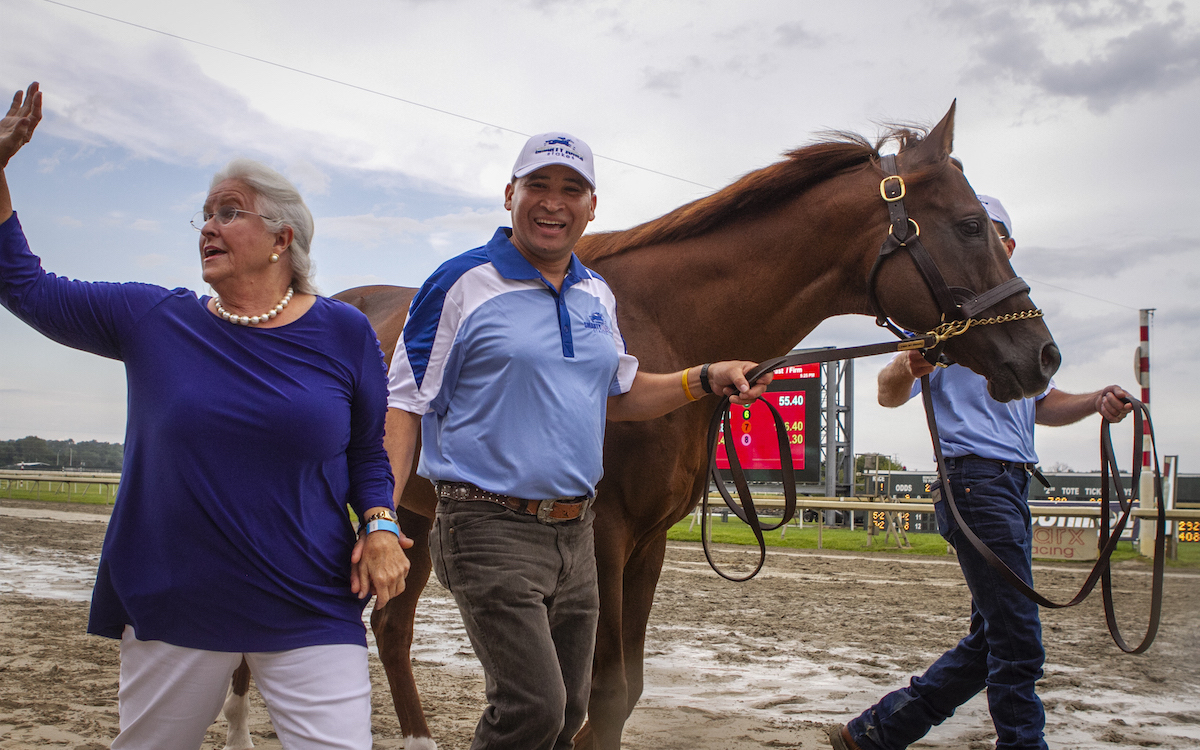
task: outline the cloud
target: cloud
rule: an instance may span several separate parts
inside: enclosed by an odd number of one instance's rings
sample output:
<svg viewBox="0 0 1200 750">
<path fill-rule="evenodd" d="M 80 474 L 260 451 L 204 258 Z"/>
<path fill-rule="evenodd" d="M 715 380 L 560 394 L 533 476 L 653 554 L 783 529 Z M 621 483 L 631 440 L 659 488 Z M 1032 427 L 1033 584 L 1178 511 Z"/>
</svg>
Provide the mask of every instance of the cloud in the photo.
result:
<svg viewBox="0 0 1200 750">
<path fill-rule="evenodd" d="M 367 247 L 377 246 L 385 242 L 411 243 L 415 236 L 424 234 L 422 221 L 405 217 L 366 215 L 322 217 L 316 220 L 320 237 L 345 241 Z"/>
<path fill-rule="evenodd" d="M 85 178 L 93 178 L 112 171 L 117 167 L 113 162 L 105 162 L 100 165 L 90 170 L 85 173 Z"/>
<path fill-rule="evenodd" d="M 1059 0 L 1035 0 L 1034 6 L 1042 6 L 1051 10 L 1060 23 L 1070 29 L 1086 29 L 1123 22 L 1132 22 L 1149 16 L 1152 12 L 1144 0 L 1113 0 L 1106 2 L 1099 0 L 1077 0 L 1066 2 Z"/>
<path fill-rule="evenodd" d="M 1036 245 L 1019 246 L 1020 264 L 1031 276 L 1043 278 L 1053 284 L 1057 278 L 1069 277 L 1108 280 L 1121 276 L 1134 269 L 1144 269 L 1155 263 L 1183 270 L 1187 270 L 1200 254 L 1200 240 L 1190 236 L 1159 236 L 1143 238 L 1104 238 L 1081 245 L 1048 247 Z"/>
<path fill-rule="evenodd" d="M 303 195 L 327 195 L 330 189 L 331 179 L 329 173 L 321 168 L 316 164 L 308 160 L 296 160 L 287 165 L 284 171 L 289 178 Z"/>
<path fill-rule="evenodd" d="M 40 158 L 38 161 L 38 171 L 42 173 L 51 173 L 61 164 L 64 151 L 63 149 L 59 149 L 47 157 Z"/>
<path fill-rule="evenodd" d="M 1104 51 L 1090 59 L 1062 64 L 1048 64 L 1033 73 L 1033 80 L 1046 92 L 1063 96 L 1083 98 L 1092 111 L 1102 113 L 1122 102 L 1143 94 L 1162 93 L 1190 84 L 1200 78 L 1200 35 L 1167 23 L 1150 23 L 1125 36 L 1112 39 L 1105 44 Z"/>
<path fill-rule="evenodd" d="M 134 158 L 188 166 L 213 166 L 239 154 L 282 164 L 306 192 L 320 195 L 329 185 L 324 166 L 355 167 L 371 160 L 378 149 L 345 134 L 332 137 L 294 126 L 296 122 L 311 122 L 311 115 L 320 111 L 310 102 L 296 101 L 276 110 L 289 120 L 280 123 L 260 107 L 271 98 L 237 90 L 200 65 L 207 60 L 192 46 L 178 44 L 177 40 L 137 33 L 135 43 L 100 35 L 97 29 L 113 30 L 70 17 L 71 22 L 50 24 L 25 21 L 26 33 L 10 35 L 0 53 L 6 81 L 38 78 L 44 84 L 46 117 L 40 128 L 81 145 L 81 149 L 116 146 L 126 150 Z M 43 171 L 52 171 L 69 155 L 60 151 L 40 161 Z M 81 65 L 69 50 L 93 60 L 104 60 L 104 65 Z M 105 163 L 87 175 L 94 176 L 118 167 Z M 229 56 L 219 56 L 216 71 L 229 62 Z"/>
<path fill-rule="evenodd" d="M 668 70 L 652 68 L 643 68 L 642 75 L 644 82 L 642 88 L 672 98 L 680 99 L 684 73 L 680 70 Z"/>
<path fill-rule="evenodd" d="M 321 217 L 317 219 L 319 237 L 351 243 L 363 247 L 377 247 L 384 245 L 426 243 L 441 255 L 452 254 L 478 243 L 480 237 L 489 237 L 496 227 L 506 222 L 507 213 L 498 209 L 465 210 L 422 220 L 401 216 L 382 216 L 371 214 L 347 216 Z"/>
<path fill-rule="evenodd" d="M 803 47 L 810 48 L 824 46 L 824 40 L 819 36 L 809 31 L 805 24 L 797 22 L 778 25 L 773 32 L 781 47 Z"/>
<path fill-rule="evenodd" d="M 1056 283 L 1056 279 L 1069 278 L 1077 282 L 1085 280 L 1110 280 L 1121 277 L 1133 270 L 1142 269 L 1158 264 L 1184 271 L 1193 267 L 1193 260 L 1200 252 L 1200 239 L 1193 237 L 1169 237 L 1157 236 L 1138 239 L 1098 239 L 1087 244 L 1051 247 L 1032 245 L 1019 247 L 1020 264 L 1030 276 L 1042 278 L 1049 283 Z"/>
<path fill-rule="evenodd" d="M 946 4 L 941 16 L 959 23 L 965 32 L 981 37 L 981 44 L 971 45 L 978 59 L 964 73 L 965 82 L 1014 81 L 1050 95 L 1083 101 L 1090 111 L 1100 114 L 1142 96 L 1167 93 L 1190 85 L 1200 79 L 1200 30 L 1189 24 L 1181 5 L 1173 4 L 1163 12 L 1154 11 L 1141 1 L 1050 3 L 1040 0 L 993 6 L 972 2 Z"/>
</svg>

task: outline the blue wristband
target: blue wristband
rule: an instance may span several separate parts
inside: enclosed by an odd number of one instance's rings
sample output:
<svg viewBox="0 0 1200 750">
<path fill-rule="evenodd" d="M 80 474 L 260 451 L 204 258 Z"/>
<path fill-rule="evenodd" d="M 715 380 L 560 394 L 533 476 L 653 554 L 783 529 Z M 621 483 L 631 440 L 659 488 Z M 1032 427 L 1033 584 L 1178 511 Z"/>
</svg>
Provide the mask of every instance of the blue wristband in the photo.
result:
<svg viewBox="0 0 1200 750">
<path fill-rule="evenodd" d="M 385 518 L 379 518 L 369 521 L 365 526 L 365 533 L 368 534 L 380 530 L 386 530 L 400 536 L 400 529 L 397 523 Z"/>
</svg>

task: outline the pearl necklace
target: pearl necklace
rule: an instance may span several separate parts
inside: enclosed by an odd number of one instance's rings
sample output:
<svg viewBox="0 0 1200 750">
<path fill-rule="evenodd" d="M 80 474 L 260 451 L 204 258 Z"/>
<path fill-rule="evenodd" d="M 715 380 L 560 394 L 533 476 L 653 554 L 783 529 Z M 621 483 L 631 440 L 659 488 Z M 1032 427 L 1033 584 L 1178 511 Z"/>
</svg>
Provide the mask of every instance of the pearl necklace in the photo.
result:
<svg viewBox="0 0 1200 750">
<path fill-rule="evenodd" d="M 232 314 L 224 309 L 219 297 L 214 297 L 214 302 L 217 313 L 226 321 L 237 325 L 250 326 L 265 322 L 274 318 L 282 312 L 288 305 L 294 294 L 293 287 L 289 286 L 286 294 L 280 302 L 270 311 L 261 315 L 249 317 Z"/>
</svg>

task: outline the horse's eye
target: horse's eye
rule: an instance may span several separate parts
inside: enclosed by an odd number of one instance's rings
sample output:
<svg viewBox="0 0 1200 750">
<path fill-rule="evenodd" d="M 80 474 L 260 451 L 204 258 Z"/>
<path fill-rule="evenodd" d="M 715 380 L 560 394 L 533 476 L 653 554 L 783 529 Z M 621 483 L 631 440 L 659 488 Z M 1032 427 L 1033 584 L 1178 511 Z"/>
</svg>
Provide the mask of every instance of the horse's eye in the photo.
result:
<svg viewBox="0 0 1200 750">
<path fill-rule="evenodd" d="M 981 225 L 979 221 L 975 220 L 969 220 L 964 222 L 962 226 L 964 231 L 967 235 L 976 236 L 981 233 Z"/>
</svg>

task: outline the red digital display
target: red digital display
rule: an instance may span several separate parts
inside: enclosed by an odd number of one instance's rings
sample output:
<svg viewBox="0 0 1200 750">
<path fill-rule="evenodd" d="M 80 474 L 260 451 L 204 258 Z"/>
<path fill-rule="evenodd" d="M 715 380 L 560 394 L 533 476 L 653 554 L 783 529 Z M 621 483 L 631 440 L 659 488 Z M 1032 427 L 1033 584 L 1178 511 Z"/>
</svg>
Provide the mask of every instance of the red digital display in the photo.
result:
<svg viewBox="0 0 1200 750">
<path fill-rule="evenodd" d="M 776 406 L 784 422 L 796 472 L 806 469 L 806 422 L 811 417 L 819 419 L 818 404 L 820 390 L 821 364 L 815 363 L 786 368 L 775 372 L 773 380 L 763 398 Z M 738 457 L 743 468 L 749 470 L 770 470 L 779 471 L 781 467 L 776 426 L 770 409 L 764 404 L 756 402 L 747 408 L 734 408 L 731 417 L 732 428 L 738 447 Z M 721 434 L 716 460 L 718 469 L 729 469 L 729 464 L 725 449 L 726 436 Z M 815 465 L 817 448 L 813 445 L 813 461 Z M 819 434 L 819 424 L 814 425 Z"/>
</svg>

